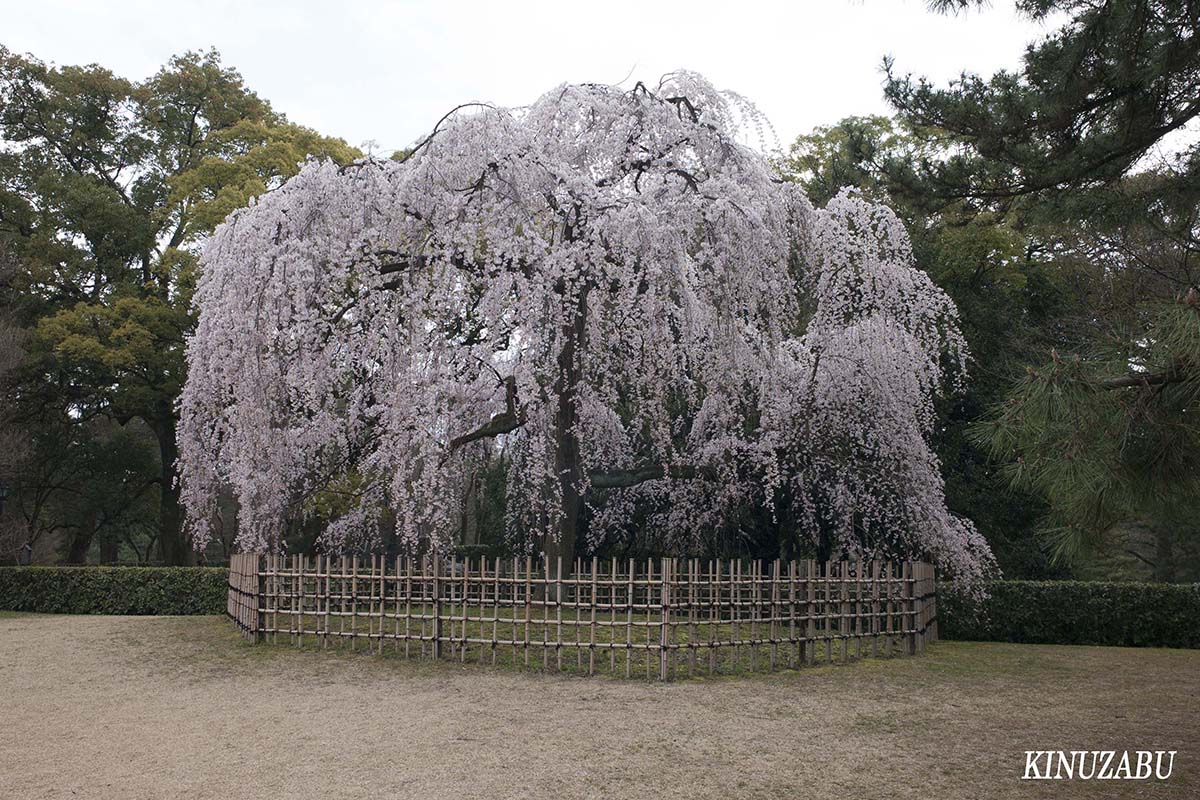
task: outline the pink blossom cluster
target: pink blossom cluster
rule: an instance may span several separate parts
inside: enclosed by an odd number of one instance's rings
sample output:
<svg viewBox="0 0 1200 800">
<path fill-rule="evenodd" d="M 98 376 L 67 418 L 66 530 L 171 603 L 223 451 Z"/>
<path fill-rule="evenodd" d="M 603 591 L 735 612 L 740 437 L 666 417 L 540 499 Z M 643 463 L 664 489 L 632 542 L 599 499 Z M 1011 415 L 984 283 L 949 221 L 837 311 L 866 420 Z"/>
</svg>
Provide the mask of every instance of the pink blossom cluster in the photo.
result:
<svg viewBox="0 0 1200 800">
<path fill-rule="evenodd" d="M 450 542 L 462 515 L 463 487 L 485 463 L 507 459 L 508 531 L 522 543 L 555 533 L 562 521 L 564 468 L 589 507 L 588 537 L 597 545 L 637 516 L 669 546 L 685 549 L 749 504 L 782 505 L 804 535 L 833 537 L 838 552 L 863 555 L 924 554 L 970 586 L 994 567 L 988 547 L 972 525 L 947 511 L 939 463 L 930 446 L 936 395 L 963 378 L 967 355 L 952 302 L 914 265 L 904 227 L 890 210 L 845 191 L 820 210 L 740 138 L 765 126 L 752 104 L 720 92 L 694 73 L 679 72 L 652 88 L 565 84 L 519 110 L 477 106 L 455 110 L 404 160 L 364 160 L 348 167 L 313 160 L 293 179 L 229 217 L 206 246 L 196 300 L 200 323 L 188 346 L 189 377 L 181 399 L 181 486 L 196 544 L 204 543 L 222 486 L 232 491 L 239 505 L 239 544 L 244 548 L 278 547 L 283 526 L 321 495 L 338 497 L 340 510 L 324 534 L 330 547 L 373 534 L 386 516 L 407 544 Z"/>
</svg>

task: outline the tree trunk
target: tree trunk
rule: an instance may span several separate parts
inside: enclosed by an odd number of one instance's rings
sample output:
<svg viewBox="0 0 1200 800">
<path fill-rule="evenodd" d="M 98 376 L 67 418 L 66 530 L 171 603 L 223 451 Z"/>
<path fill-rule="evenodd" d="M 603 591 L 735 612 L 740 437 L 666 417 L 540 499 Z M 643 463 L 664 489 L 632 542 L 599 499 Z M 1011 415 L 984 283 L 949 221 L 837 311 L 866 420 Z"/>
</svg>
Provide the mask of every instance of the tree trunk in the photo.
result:
<svg viewBox="0 0 1200 800">
<path fill-rule="evenodd" d="M 118 560 L 119 554 L 119 541 L 109 531 L 108 535 L 102 536 L 99 541 L 100 561 L 101 564 L 113 564 Z"/>
<path fill-rule="evenodd" d="M 582 347 L 586 324 L 587 292 L 582 287 L 569 317 L 562 330 L 563 343 L 558 358 L 558 376 L 555 387 L 558 398 L 555 431 L 556 452 L 555 465 L 561 496 L 561 512 L 556 541 L 551 536 L 546 539 L 545 554 L 553 570 L 556 558 L 562 556 L 564 573 L 573 569 L 579 522 L 583 500 L 578 488 L 583 476 L 578 436 L 575 430 L 578 420 L 578 389 L 582 379 Z"/>
<path fill-rule="evenodd" d="M 817 560 L 823 564 L 831 560 L 833 553 L 833 540 L 831 535 L 826 530 L 821 529 L 818 534 L 816 556 Z"/>
<path fill-rule="evenodd" d="M 95 511 L 90 511 L 84 516 L 79 525 L 70 536 L 64 563 L 74 565 L 81 565 L 86 563 L 86 559 L 95 533 L 97 521 L 97 515 Z"/>
<path fill-rule="evenodd" d="M 1172 527 L 1162 523 L 1154 524 L 1155 552 L 1154 581 L 1172 583 L 1176 580 L 1173 533 Z"/>
<path fill-rule="evenodd" d="M 159 543 L 161 559 L 165 565 L 182 566 L 194 563 L 194 555 L 183 534 L 179 489 L 176 485 L 176 464 L 178 455 L 176 437 L 176 421 L 169 401 L 159 401 L 157 410 L 159 417 L 151 422 L 158 441 L 160 450 L 160 506 Z"/>
</svg>

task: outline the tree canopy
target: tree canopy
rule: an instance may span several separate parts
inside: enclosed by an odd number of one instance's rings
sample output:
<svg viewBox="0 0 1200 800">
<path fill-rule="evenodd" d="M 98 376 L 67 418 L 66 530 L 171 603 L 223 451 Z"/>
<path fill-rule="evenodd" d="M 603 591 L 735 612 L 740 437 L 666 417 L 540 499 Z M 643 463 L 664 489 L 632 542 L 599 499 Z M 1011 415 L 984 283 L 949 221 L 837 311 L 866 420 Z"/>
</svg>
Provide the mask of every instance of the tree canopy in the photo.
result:
<svg viewBox="0 0 1200 800">
<path fill-rule="evenodd" d="M 1036 18 L 1067 14 L 1063 27 L 1027 48 L 1020 71 L 1002 71 L 988 79 L 968 74 L 944 88 L 898 73 L 889 61 L 885 91 L 904 124 L 932 154 L 874 159 L 891 189 L 930 211 L 981 215 L 1020 231 L 1047 262 L 1074 279 L 1078 301 L 1055 318 L 1053 337 L 974 433 L 978 443 L 1006 468 L 1014 487 L 1040 495 L 1049 506 L 1045 524 L 1057 554 L 1070 557 L 1104 545 L 1110 534 L 1141 523 L 1157 529 L 1161 550 L 1154 565 L 1160 579 L 1173 576 L 1170 542 L 1176 529 L 1198 533 L 1187 512 L 1200 499 L 1196 455 L 1200 434 L 1195 417 L 1200 389 L 1200 317 L 1196 263 L 1200 241 L 1200 146 L 1187 128 L 1200 114 L 1200 5 L 1182 0 L 1095 2 L 1088 0 L 1031 0 L 1017 5 Z"/>
<path fill-rule="evenodd" d="M 239 73 L 222 65 L 216 52 L 182 54 L 144 81 L 134 83 L 96 65 L 58 67 L 0 49 L 0 213 L 0 241 L 18 265 L 10 279 L 14 324 L 30 332 L 22 372 L 6 395 L 16 409 L 11 418 L 49 448 L 30 469 L 20 471 L 15 499 L 25 517 L 30 539 L 60 523 L 44 519 L 49 497 L 107 495 L 93 482 L 107 477 L 99 466 L 65 482 L 39 468 L 58 461 L 88 463 L 89 448 L 112 453 L 116 443 L 110 422 L 124 427 L 133 419 L 147 428 L 158 458 L 124 458 L 150 470 L 114 492 L 127 502 L 154 488 L 159 500 L 157 535 L 163 561 L 183 564 L 192 552 L 181 532 L 176 479 L 176 401 L 184 379 L 183 344 L 195 321 L 190 309 L 198 244 L 229 211 L 290 176 L 310 153 L 347 162 L 358 154 L 341 142 L 292 124 L 244 85 Z M 87 510 L 67 512 L 72 536 L 68 557 L 77 561 L 87 550 L 98 524 Z"/>
<path fill-rule="evenodd" d="M 689 547 L 751 505 L 766 507 L 829 552 L 922 552 L 970 583 L 988 571 L 991 555 L 971 524 L 946 512 L 938 461 L 928 445 L 935 397 L 959 380 L 967 357 L 953 303 L 913 264 L 907 233 L 892 212 L 852 191 L 841 192 L 819 210 L 735 134 L 760 122 L 751 105 L 690 73 L 674 73 L 652 88 L 562 85 L 523 110 L 460 106 L 401 161 L 311 162 L 298 176 L 230 217 L 206 247 L 196 300 L 201 320 L 189 347 L 181 433 L 185 498 L 201 540 L 221 482 L 231 482 L 241 505 L 243 546 L 279 546 L 279 522 L 307 497 L 336 482 L 355 502 L 325 533 L 331 539 L 376 530 L 386 511 L 407 543 L 450 541 L 465 474 L 497 456 L 507 459 L 508 531 L 516 540 L 570 556 L 581 533 L 594 546 L 638 518 L 667 548 Z"/>
</svg>

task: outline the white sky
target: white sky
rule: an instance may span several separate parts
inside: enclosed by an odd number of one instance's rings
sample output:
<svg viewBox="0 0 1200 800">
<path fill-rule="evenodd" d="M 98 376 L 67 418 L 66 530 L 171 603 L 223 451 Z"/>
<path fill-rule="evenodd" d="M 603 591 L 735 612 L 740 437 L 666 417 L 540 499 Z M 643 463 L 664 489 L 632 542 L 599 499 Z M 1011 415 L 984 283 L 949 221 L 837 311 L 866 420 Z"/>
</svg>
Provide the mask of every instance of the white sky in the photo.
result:
<svg viewBox="0 0 1200 800">
<path fill-rule="evenodd" d="M 879 66 L 884 54 L 896 56 L 897 68 L 944 82 L 964 69 L 985 74 L 1017 64 L 1026 43 L 1050 31 L 1015 14 L 1006 0 L 994 0 L 993 7 L 951 17 L 928 13 L 924 0 L 797 0 L 774 3 L 728 0 L 713 3 L 606 0 L 602 2 L 376 2 L 108 0 L 0 0 L 0 44 L 58 64 L 98 63 L 128 78 L 149 76 L 173 53 L 215 46 L 255 91 L 294 121 L 358 145 L 373 139 L 384 153 L 413 143 L 456 103 L 476 100 L 521 106 L 563 81 L 650 82 L 678 66 L 704 73 L 718 88 L 735 90 L 753 100 L 773 122 L 782 143 L 850 114 L 884 113 Z"/>
</svg>

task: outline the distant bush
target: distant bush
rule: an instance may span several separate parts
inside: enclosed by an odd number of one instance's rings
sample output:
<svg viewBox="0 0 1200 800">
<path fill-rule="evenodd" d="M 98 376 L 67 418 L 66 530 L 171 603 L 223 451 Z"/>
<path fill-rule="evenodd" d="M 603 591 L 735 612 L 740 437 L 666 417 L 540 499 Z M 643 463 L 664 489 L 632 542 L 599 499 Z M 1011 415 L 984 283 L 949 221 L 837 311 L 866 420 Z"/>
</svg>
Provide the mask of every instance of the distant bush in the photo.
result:
<svg viewBox="0 0 1200 800">
<path fill-rule="evenodd" d="M 938 622 L 940 638 L 950 639 L 1062 644 L 1200 648 L 1200 584 L 1162 584 L 1062 581 L 1004 581 L 989 583 L 990 598 L 976 609 L 953 597 L 939 598 Z"/>
<path fill-rule="evenodd" d="M 0 610 L 52 613 L 136 615 L 205 615 L 226 613 L 227 569 L 211 567 L 121 567 L 0 567 Z"/>
</svg>

